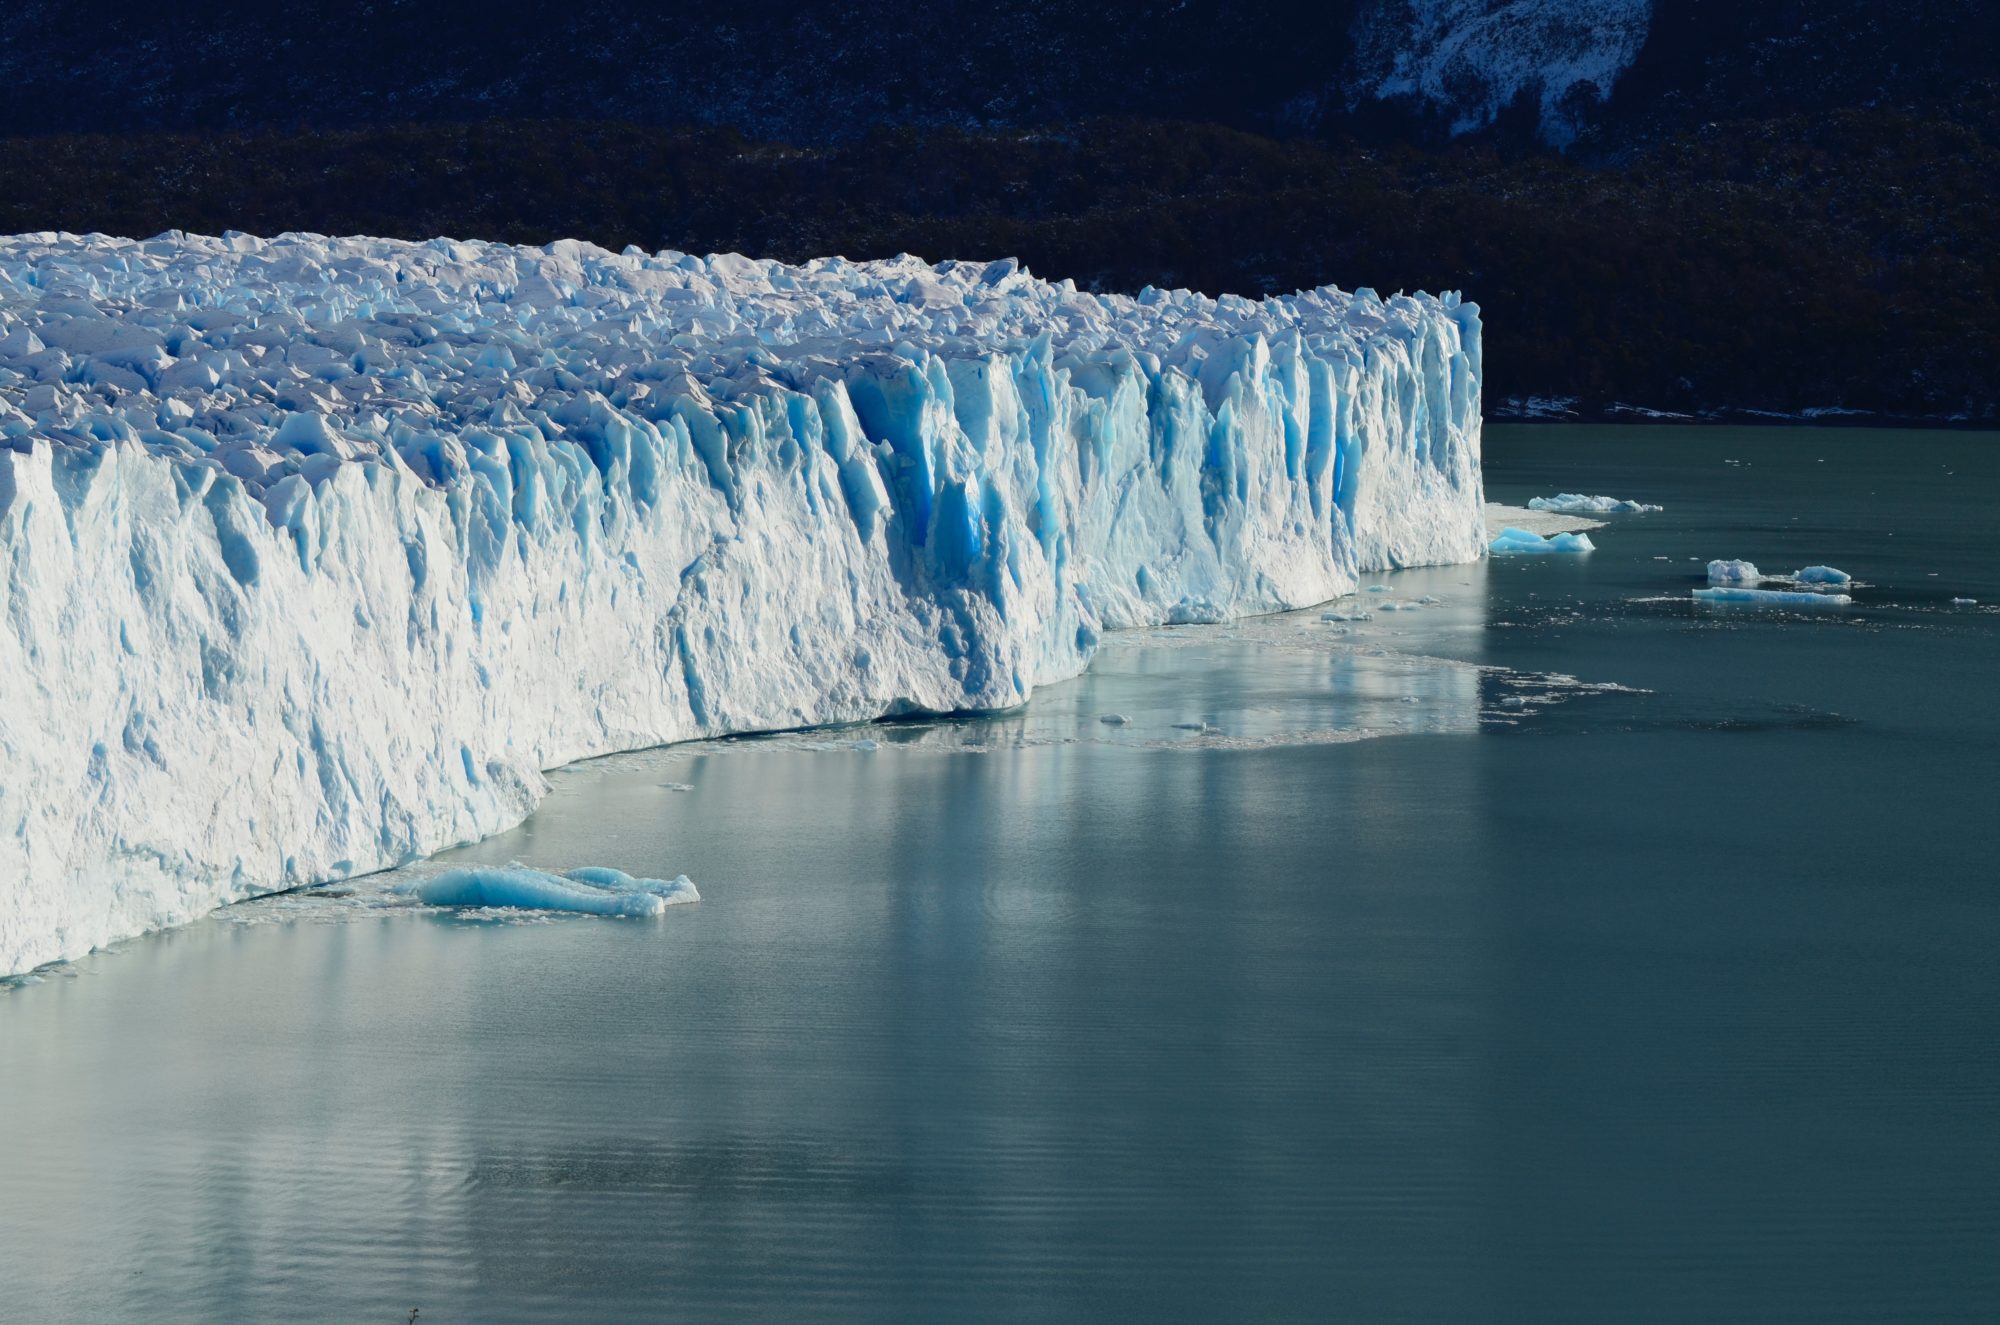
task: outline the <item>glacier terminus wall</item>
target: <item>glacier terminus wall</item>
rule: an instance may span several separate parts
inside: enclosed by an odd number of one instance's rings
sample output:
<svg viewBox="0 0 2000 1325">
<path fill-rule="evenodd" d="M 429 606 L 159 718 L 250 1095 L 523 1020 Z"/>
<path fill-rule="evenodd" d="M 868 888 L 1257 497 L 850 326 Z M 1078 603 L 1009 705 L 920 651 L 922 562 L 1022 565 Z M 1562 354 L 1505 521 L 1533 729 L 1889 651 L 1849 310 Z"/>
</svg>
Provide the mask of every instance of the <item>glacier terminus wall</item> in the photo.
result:
<svg viewBox="0 0 2000 1325">
<path fill-rule="evenodd" d="M 144 241 L 45 233 L 0 238 L 0 973 L 19 971 L 257 894 L 389 867 L 512 826 L 538 802 L 545 770 L 586 756 L 715 734 L 847 722 L 906 712 L 1002 709 L 1085 667 L 1103 630 L 1298 608 L 1341 595 L 1372 569 L 1476 559 L 1482 551 L 1478 309 L 1458 299 L 1317 290 L 1259 301 L 1178 291 L 1096 296 L 1001 263 L 777 262 L 596 248 L 172 233 Z"/>
</svg>

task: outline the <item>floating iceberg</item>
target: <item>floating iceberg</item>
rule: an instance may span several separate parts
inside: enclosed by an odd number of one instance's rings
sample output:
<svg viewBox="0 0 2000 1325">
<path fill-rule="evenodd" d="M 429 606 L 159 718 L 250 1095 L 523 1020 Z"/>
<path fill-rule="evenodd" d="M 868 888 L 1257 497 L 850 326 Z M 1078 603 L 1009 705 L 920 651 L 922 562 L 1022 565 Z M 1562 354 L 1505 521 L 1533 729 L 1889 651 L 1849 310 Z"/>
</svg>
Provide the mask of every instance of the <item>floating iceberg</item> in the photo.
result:
<svg viewBox="0 0 2000 1325">
<path fill-rule="evenodd" d="M 1098 297 L 1001 263 L 777 262 L 595 248 L 171 233 L 146 241 L 46 233 L 0 238 L 0 973 L 22 969 L 260 893 L 397 865 L 516 824 L 544 793 L 542 770 L 596 754 L 724 733 L 854 722 L 894 713 L 1008 708 L 1085 666 L 1105 629 L 1305 607 L 1341 596 L 1369 571 L 1477 559 L 1482 546 L 1478 310 L 1459 299 L 1318 290 L 1258 301 L 1171 291 Z"/>
<path fill-rule="evenodd" d="M 1792 578 L 1797 582 L 1807 584 L 1846 585 L 1852 583 L 1852 577 L 1846 572 L 1824 565 L 1807 566 L 1797 571 Z"/>
<path fill-rule="evenodd" d="M 1530 510 L 1575 515 L 1593 515 L 1623 513 L 1648 513 L 1664 511 L 1663 506 L 1601 496 L 1589 496 L 1581 494 L 1564 493 L 1552 498 L 1533 497 L 1528 504 Z"/>
<path fill-rule="evenodd" d="M 1755 585 L 1764 578 L 1753 563 L 1741 560 L 1711 560 L 1707 565 L 1707 577 L 1710 584 L 1733 585 Z"/>
<path fill-rule="evenodd" d="M 1713 604 L 1739 604 L 1802 607 L 1819 607 L 1849 605 L 1852 600 L 1849 595 L 1823 592 L 1770 590 L 1734 587 L 1718 587 L 1692 590 L 1696 601 Z"/>
<path fill-rule="evenodd" d="M 431 905 L 461 908 L 506 908 L 566 911 L 609 916 L 646 916 L 659 914 L 669 905 L 700 900 L 693 883 L 684 875 L 670 881 L 639 879 L 616 869 L 586 867 L 558 875 L 516 864 L 505 867 L 481 866 L 450 869 L 436 875 L 397 885 L 393 890 Z"/>
<path fill-rule="evenodd" d="M 1559 533 L 1544 537 L 1530 531 L 1511 526 L 1501 530 L 1489 545 L 1489 551 L 1495 555 L 1570 553 L 1586 553 L 1594 551 L 1594 545 L 1585 533 Z"/>
</svg>

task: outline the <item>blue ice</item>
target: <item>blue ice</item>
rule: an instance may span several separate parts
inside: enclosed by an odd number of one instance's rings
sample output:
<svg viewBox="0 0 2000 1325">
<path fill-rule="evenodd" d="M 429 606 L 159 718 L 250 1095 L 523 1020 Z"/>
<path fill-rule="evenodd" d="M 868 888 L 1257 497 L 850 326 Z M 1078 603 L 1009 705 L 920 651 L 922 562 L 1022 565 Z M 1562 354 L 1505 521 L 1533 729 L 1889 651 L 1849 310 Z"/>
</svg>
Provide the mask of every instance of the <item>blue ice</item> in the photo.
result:
<svg viewBox="0 0 2000 1325">
<path fill-rule="evenodd" d="M 1693 597 L 1700 602 L 1715 604 L 1739 604 L 1800 607 L 1844 606 L 1852 603 L 1850 596 L 1843 594 L 1728 587 L 1693 589 Z"/>
<path fill-rule="evenodd" d="M 1533 532 L 1514 527 L 1505 527 L 1489 546 L 1489 553 L 1496 555 L 1567 553 L 1586 553 L 1594 551 L 1594 545 L 1586 534 L 1578 533 L 1559 533 L 1545 538 Z"/>
<path fill-rule="evenodd" d="M 698 890 L 686 874 L 680 875 L 671 880 L 638 878 L 619 870 L 607 867 L 582 867 L 567 871 L 563 877 L 569 880 L 624 893 L 638 892 L 660 897 L 669 905 L 700 900 Z"/>
<path fill-rule="evenodd" d="M 1793 578 L 1800 583 L 1815 584 L 1845 585 L 1851 583 L 1852 577 L 1844 571 L 1824 565 L 1815 565 L 1799 569 Z"/>
<path fill-rule="evenodd" d="M 684 875 L 672 881 L 636 879 L 621 871 L 594 867 L 571 871 L 566 877 L 516 864 L 505 866 L 474 866 L 449 869 L 434 876 L 401 884 L 393 890 L 437 907 L 504 908 L 565 911 L 608 916 L 648 916 L 660 914 L 670 903 L 699 900 L 693 885 Z"/>
</svg>

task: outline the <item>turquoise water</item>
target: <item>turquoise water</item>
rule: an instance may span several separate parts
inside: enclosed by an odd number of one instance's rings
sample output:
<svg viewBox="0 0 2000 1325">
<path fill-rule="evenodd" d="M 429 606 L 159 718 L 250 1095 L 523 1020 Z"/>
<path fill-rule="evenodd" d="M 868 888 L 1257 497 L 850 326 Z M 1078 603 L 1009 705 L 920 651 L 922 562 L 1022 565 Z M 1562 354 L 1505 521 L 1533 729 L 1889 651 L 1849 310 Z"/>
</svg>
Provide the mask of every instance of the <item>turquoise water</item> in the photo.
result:
<svg viewBox="0 0 2000 1325">
<path fill-rule="evenodd" d="M 1614 519 L 1590 558 L 1518 560 L 1380 576 L 1372 621 L 1324 623 L 1319 613 L 1116 637 L 1091 674 L 994 721 L 886 726 L 686 747 L 568 769 L 527 825 L 454 857 L 692 875 L 705 899 L 652 920 L 467 918 L 389 903 L 373 881 L 237 907 L 0 993 L 0 1321 L 404 1321 L 679 1320 L 1986 1320 L 2000 1297 L 2000 912 L 1991 840 L 2000 722 L 1991 687 L 2000 653 L 2000 436 L 1849 431 L 1513 427 L 1488 431 L 1489 494 L 1501 501 L 1572 489 L 1665 503 L 1664 514 Z M 1865 581 L 1846 613 L 1696 609 L 1687 597 L 1709 557 L 1748 557 L 1768 571 L 1830 561 Z"/>
</svg>

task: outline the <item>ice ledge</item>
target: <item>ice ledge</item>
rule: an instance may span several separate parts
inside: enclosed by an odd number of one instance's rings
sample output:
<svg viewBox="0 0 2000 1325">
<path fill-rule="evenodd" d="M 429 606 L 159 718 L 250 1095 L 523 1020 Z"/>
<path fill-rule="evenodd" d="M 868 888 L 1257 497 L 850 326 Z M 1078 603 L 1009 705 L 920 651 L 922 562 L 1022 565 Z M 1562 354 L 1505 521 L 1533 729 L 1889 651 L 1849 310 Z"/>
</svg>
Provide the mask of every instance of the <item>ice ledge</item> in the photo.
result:
<svg viewBox="0 0 2000 1325">
<path fill-rule="evenodd" d="M 1098 297 L 1033 279 L 1012 263 L 760 263 L 737 257 L 361 240 L 31 235 L 0 239 L 0 891 L 0 972 L 17 971 L 261 892 L 391 866 L 517 823 L 542 795 L 541 770 L 594 754 L 716 734 L 858 720 L 915 709 L 1005 708 L 1085 666 L 1103 629 L 1303 607 L 1350 590 L 1359 573 L 1481 554 L 1478 310 L 1457 300 L 1319 290 L 1262 302 L 1170 292 Z"/>
</svg>

